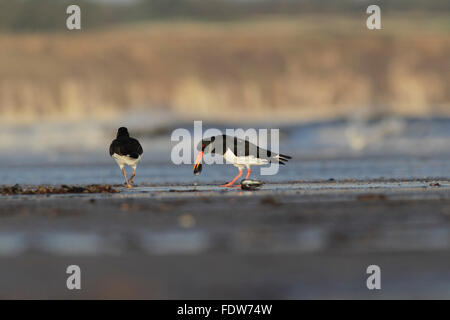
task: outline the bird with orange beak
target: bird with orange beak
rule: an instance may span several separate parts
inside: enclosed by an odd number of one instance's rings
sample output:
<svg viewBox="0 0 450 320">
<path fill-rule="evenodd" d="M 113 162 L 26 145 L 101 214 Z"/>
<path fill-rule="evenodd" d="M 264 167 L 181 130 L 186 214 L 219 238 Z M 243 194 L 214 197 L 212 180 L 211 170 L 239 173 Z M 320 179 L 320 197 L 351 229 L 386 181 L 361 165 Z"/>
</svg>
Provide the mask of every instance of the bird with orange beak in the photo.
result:
<svg viewBox="0 0 450 320">
<path fill-rule="evenodd" d="M 225 135 L 220 135 L 207 138 L 200 141 L 197 147 L 198 153 L 194 165 L 194 174 L 199 175 L 202 170 L 202 159 L 205 154 L 221 154 L 228 164 L 229 162 L 239 169 L 238 175 L 231 181 L 221 186 L 222 187 L 232 187 L 235 182 L 243 175 L 243 168 L 247 168 L 247 173 L 245 179 L 249 178 L 251 171 L 251 166 L 255 165 L 259 166 L 271 163 L 277 163 L 283 165 L 292 157 L 289 156 L 275 153 L 264 149 L 246 140 L 231 136 Z"/>
</svg>

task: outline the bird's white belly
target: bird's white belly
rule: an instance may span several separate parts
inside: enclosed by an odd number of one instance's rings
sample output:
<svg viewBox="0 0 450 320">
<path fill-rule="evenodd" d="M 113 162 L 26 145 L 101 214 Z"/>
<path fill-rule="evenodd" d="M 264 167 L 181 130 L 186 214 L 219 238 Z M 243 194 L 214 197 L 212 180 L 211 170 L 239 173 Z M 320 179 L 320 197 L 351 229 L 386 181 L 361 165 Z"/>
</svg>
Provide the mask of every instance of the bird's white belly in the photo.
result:
<svg viewBox="0 0 450 320">
<path fill-rule="evenodd" d="M 227 149 L 223 156 L 226 161 L 233 164 L 234 166 L 239 167 L 248 167 L 251 165 L 263 165 L 268 163 L 269 162 L 265 159 L 256 158 L 256 157 L 252 155 L 246 156 L 237 156 L 229 149 Z"/>
<path fill-rule="evenodd" d="M 121 169 L 126 165 L 132 167 L 132 168 L 136 168 L 137 164 L 140 160 L 141 156 L 140 155 L 137 159 L 127 156 L 122 156 L 115 153 L 112 156 Z"/>
</svg>

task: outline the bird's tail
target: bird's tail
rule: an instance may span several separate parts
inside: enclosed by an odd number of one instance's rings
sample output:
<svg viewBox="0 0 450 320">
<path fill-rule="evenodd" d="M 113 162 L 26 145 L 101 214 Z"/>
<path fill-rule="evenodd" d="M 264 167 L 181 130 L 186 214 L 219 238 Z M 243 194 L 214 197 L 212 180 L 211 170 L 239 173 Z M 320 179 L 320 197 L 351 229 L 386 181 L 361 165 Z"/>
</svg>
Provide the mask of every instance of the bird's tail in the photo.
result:
<svg viewBox="0 0 450 320">
<path fill-rule="evenodd" d="M 290 158 L 291 159 L 293 158 L 290 156 L 285 155 L 281 154 L 280 154 L 276 156 L 275 155 L 275 159 L 279 161 L 277 162 L 282 165 L 285 165 L 285 162 L 288 162 Z"/>
</svg>

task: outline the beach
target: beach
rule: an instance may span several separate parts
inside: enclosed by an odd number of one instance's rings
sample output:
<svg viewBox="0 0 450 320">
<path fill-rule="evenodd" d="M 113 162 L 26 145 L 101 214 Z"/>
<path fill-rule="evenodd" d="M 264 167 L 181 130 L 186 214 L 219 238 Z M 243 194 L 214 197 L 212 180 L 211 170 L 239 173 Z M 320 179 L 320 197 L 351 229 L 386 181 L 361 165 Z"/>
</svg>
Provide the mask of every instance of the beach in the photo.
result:
<svg viewBox="0 0 450 320">
<path fill-rule="evenodd" d="M 4 144 L 0 166 L 0 210 L 0 298 L 57 298 L 226 299 L 379 298 L 449 298 L 450 200 L 448 119 L 383 118 L 371 120 L 352 119 L 280 126 L 280 151 L 294 157 L 274 175 L 262 175 L 258 167 L 254 167 L 251 177 L 265 183 L 258 191 L 218 187 L 238 174 L 232 165 L 205 165 L 200 176 L 194 176 L 192 163 L 176 165 L 171 161 L 171 131 L 178 127 L 190 129 L 192 125 L 169 121 L 155 133 L 151 126 L 144 132 L 147 116 L 140 121 L 135 122 L 131 134 L 140 140 L 144 149 L 142 160 L 138 165 L 134 189 L 125 189 L 121 172 L 106 150 L 112 138 L 110 131 L 93 123 L 65 128 L 46 124 L 27 128 L 3 127 L 4 143 L 18 141 L 24 146 L 21 150 L 10 149 Z M 66 268 L 75 264 L 81 268 L 81 290 L 68 290 Z M 381 290 L 368 290 L 366 283 L 370 264 L 381 267 Z M 84 139 L 86 132 L 94 139 Z"/>
<path fill-rule="evenodd" d="M 0 298 L 70 298 L 209 299 L 213 298 L 246 299 L 353 298 L 450 298 L 449 250 L 450 246 L 450 180 L 417 180 L 323 181 L 288 183 L 267 183 L 259 191 L 224 190 L 216 185 L 140 186 L 130 190 L 117 186 L 119 193 L 107 194 L 21 195 L 4 197 L 0 203 L 0 254 L 2 262 L 0 268 Z M 82 271 L 82 289 L 71 291 L 66 288 L 66 267 L 73 264 L 79 265 Z M 382 289 L 373 291 L 366 288 L 366 267 L 374 264 L 380 266 L 382 274 Z"/>
</svg>

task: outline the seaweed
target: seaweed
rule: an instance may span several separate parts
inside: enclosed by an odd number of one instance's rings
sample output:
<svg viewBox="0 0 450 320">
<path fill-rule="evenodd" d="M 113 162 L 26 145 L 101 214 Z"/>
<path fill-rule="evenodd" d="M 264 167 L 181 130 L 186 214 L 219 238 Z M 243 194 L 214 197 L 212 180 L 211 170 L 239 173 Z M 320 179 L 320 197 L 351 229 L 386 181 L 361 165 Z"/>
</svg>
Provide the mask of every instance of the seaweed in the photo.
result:
<svg viewBox="0 0 450 320">
<path fill-rule="evenodd" d="M 0 194 L 5 196 L 12 195 L 31 195 L 54 194 L 74 194 L 87 193 L 91 194 L 96 193 L 117 193 L 120 192 L 109 185 L 92 184 L 84 186 L 70 185 L 62 185 L 57 187 L 53 186 L 48 186 L 42 185 L 34 187 L 23 187 L 17 184 L 13 186 L 6 186 L 0 187 Z"/>
</svg>

